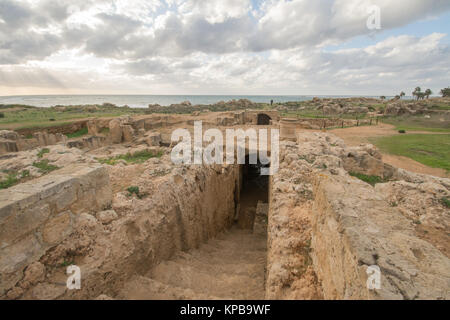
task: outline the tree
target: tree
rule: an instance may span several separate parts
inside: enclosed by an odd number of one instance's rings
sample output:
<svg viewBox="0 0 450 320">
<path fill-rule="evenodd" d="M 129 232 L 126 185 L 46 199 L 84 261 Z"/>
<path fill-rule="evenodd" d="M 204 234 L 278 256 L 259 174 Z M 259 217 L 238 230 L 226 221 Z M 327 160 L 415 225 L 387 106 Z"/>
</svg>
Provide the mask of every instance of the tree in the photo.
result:
<svg viewBox="0 0 450 320">
<path fill-rule="evenodd" d="M 400 96 L 400 98 L 404 97 L 405 96 L 405 92 L 402 91 L 399 96 Z"/>
<path fill-rule="evenodd" d="M 450 87 L 449 87 L 442 89 L 440 92 L 440 94 L 444 97 L 450 97 Z"/>
<path fill-rule="evenodd" d="M 426 97 L 428 99 L 430 95 L 434 94 L 433 93 L 431 89 L 426 89 L 425 93 L 424 94 Z"/>
<path fill-rule="evenodd" d="M 424 94 L 421 92 L 421 88 L 420 87 L 416 87 L 414 91 L 412 93 L 413 96 L 418 98 L 416 99 L 419 100 L 419 98 Z"/>
<path fill-rule="evenodd" d="M 386 96 L 381 96 L 380 98 L 381 100 L 385 100 L 386 98 Z"/>
</svg>

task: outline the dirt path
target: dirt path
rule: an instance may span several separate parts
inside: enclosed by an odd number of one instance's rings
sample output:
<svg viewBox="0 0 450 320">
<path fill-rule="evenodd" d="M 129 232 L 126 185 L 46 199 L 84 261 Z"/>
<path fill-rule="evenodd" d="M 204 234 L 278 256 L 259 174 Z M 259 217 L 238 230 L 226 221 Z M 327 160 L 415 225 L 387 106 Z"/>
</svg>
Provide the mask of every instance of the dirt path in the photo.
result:
<svg viewBox="0 0 450 320">
<path fill-rule="evenodd" d="M 399 133 L 395 130 L 395 126 L 387 124 L 380 124 L 377 126 L 369 126 L 355 127 L 340 129 L 334 129 L 329 131 L 338 136 L 344 140 L 348 146 L 356 146 L 362 143 L 370 143 L 369 138 L 397 135 Z M 450 176 L 445 170 L 438 168 L 432 168 L 427 166 L 412 159 L 406 157 L 382 153 L 383 159 L 384 162 L 396 167 L 401 168 L 413 172 L 447 178 L 450 178 Z M 438 133 L 423 131 L 415 131 L 408 134 L 440 134 Z"/>
</svg>

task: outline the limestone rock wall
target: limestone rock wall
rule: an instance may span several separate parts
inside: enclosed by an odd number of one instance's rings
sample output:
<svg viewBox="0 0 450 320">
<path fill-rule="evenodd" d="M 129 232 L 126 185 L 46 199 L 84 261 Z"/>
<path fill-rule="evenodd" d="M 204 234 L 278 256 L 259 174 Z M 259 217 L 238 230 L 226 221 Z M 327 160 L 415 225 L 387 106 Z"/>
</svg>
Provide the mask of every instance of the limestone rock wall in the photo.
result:
<svg viewBox="0 0 450 320">
<path fill-rule="evenodd" d="M 266 299 L 318 299 L 322 298 L 321 288 L 312 264 L 311 253 L 311 210 L 313 198 L 311 179 L 312 170 L 308 162 L 301 160 L 296 153 L 297 147 L 295 142 L 283 141 L 280 146 L 280 170 L 271 178 L 269 188 L 270 192 L 269 197 L 268 234 L 266 284 Z"/>
<path fill-rule="evenodd" d="M 43 192 L 57 202 L 46 202 L 35 196 L 37 203 L 43 207 L 38 215 L 36 209 L 31 212 L 19 208 L 8 216 L 18 218 L 9 221 L 2 213 L 2 223 L 24 226 L 24 213 L 29 213 L 29 231 L 16 240 L 17 235 L 1 234 L 2 245 L 6 244 L 0 256 L 1 287 L 0 297 L 11 299 L 93 299 L 102 294 L 114 295 L 129 277 L 147 272 L 154 265 L 169 258 L 177 251 L 194 248 L 233 224 L 236 207 L 235 193 L 239 194 L 240 180 L 239 166 L 203 166 L 181 167 L 172 165 L 166 155 L 163 160 L 153 159 L 145 164 L 145 172 L 137 176 L 132 183 L 139 187 L 142 197 L 131 197 L 126 191 L 115 193 L 111 202 L 111 190 L 106 197 L 99 195 L 99 187 L 102 194 L 106 191 L 101 183 L 81 193 L 73 190 L 77 177 L 70 178 L 66 173 L 53 178 L 62 179 L 61 183 L 49 185 L 50 191 L 45 188 Z M 69 261 L 81 267 L 82 281 L 81 290 L 67 290 L 65 284 L 67 277 L 64 264 Z M 101 174 L 94 180 L 100 182 L 108 178 L 107 169 L 111 177 L 107 184 L 109 188 L 122 179 L 118 173 L 126 171 L 124 166 L 107 166 L 91 173 Z M 76 195 L 85 201 L 70 203 Z M 92 201 L 100 199 L 108 200 L 96 205 Z M 15 257 L 22 257 L 20 261 L 11 261 Z M 1 230 L 13 230 L 2 226 Z M 131 165 L 128 170 L 136 170 Z M 26 190 L 22 183 L 21 190 Z M 44 178 L 50 179 L 53 174 Z"/>
<path fill-rule="evenodd" d="M 119 217 L 110 224 L 102 224 L 92 216 L 92 222 L 86 232 L 90 240 L 90 252 L 89 256 L 74 258 L 79 261 L 83 276 L 82 290 L 77 291 L 65 291 L 57 298 L 94 298 L 101 294 L 115 296 L 116 292 L 131 275 L 144 274 L 159 262 L 169 259 L 175 252 L 195 248 L 232 224 L 235 213 L 235 189 L 239 184 L 239 166 L 215 166 L 195 167 L 189 169 L 185 168 L 176 168 L 168 169 L 169 173 L 157 181 L 150 181 L 145 177 L 134 183 L 150 195 L 141 199 L 131 199 L 122 193 L 115 194 L 112 207 Z M 60 245 L 57 252 L 70 252 L 70 243 Z M 49 256 L 49 261 L 57 258 Z"/>
<path fill-rule="evenodd" d="M 450 260 L 448 256 L 448 236 L 450 221 L 448 210 L 440 200 L 450 195 L 450 180 L 412 173 L 384 165 L 378 152 L 372 145 L 346 147 L 342 140 L 333 135 L 324 133 L 299 133 L 296 141 L 282 141 L 280 147 L 280 170 L 272 178 L 269 216 L 266 297 L 273 299 L 370 299 L 449 299 L 448 289 L 450 285 Z M 348 170 L 380 176 L 391 181 L 378 184 L 374 187 L 349 175 Z M 368 290 L 368 266 L 379 266 L 381 273 L 381 288 L 377 290 Z"/>
<path fill-rule="evenodd" d="M 448 299 L 450 283 L 450 260 L 431 244 L 417 237 L 414 232 L 414 225 L 395 208 L 390 205 L 381 194 L 375 191 L 370 185 L 347 176 L 336 176 L 329 174 L 316 175 L 314 187 L 314 195 L 312 241 L 314 267 L 322 283 L 323 292 L 326 299 Z M 368 290 L 366 284 L 368 276 L 366 272 L 367 266 L 378 265 L 381 270 L 381 290 Z"/>
<path fill-rule="evenodd" d="M 26 138 L 20 135 L 16 131 L 0 130 L 0 155 L 8 153 L 29 150 L 37 147 L 42 146 L 54 145 L 61 142 L 65 142 L 67 140 L 66 136 L 60 133 L 48 133 L 47 131 L 37 132 L 33 133 L 31 138 Z"/>
<path fill-rule="evenodd" d="M 86 210 L 98 210 L 110 206 L 112 198 L 108 175 L 106 169 L 97 165 L 84 165 L 73 166 L 56 171 L 49 175 L 0 191 L 0 296 L 4 295 L 5 291 L 14 286 L 23 276 L 23 272 L 29 264 L 39 260 L 49 248 L 60 243 L 74 231 L 74 221 L 77 215 Z"/>
</svg>

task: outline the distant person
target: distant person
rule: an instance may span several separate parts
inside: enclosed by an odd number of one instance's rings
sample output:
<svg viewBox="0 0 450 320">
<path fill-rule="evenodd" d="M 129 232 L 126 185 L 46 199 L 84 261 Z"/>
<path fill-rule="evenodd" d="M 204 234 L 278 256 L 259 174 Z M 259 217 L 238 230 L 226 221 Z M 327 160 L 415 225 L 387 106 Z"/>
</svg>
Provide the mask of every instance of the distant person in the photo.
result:
<svg viewBox="0 0 450 320">
<path fill-rule="evenodd" d="M 273 100 L 270 101 L 271 107 L 273 104 Z"/>
</svg>

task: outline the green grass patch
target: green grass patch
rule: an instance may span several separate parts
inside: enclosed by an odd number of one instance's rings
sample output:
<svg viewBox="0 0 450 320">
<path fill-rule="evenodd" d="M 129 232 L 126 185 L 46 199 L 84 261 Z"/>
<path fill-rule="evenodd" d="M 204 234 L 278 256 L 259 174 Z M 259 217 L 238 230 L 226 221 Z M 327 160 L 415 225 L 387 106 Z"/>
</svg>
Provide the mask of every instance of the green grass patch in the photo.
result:
<svg viewBox="0 0 450 320">
<path fill-rule="evenodd" d="M 49 153 L 51 151 L 47 148 L 44 148 L 40 150 L 37 155 L 39 157 L 37 158 L 42 158 L 44 155 L 45 154 Z"/>
<path fill-rule="evenodd" d="M 108 128 L 103 128 L 100 130 L 100 134 L 104 135 L 108 135 L 110 131 L 110 129 Z"/>
<path fill-rule="evenodd" d="M 373 143 L 384 152 L 391 154 L 408 157 L 425 165 L 435 168 L 441 168 L 450 171 L 450 134 L 414 134 L 410 135 L 400 135 L 369 139 Z"/>
<path fill-rule="evenodd" d="M 362 119 L 367 118 L 367 114 L 363 113 L 343 114 L 335 114 L 331 115 L 325 114 L 320 110 L 314 109 L 306 109 L 302 110 L 293 110 L 282 112 L 281 115 L 283 117 L 309 118 L 312 119 L 331 119 L 335 118 L 346 119 Z"/>
<path fill-rule="evenodd" d="M 17 173 L 10 173 L 4 180 L 0 181 L 0 189 L 6 189 L 18 183 L 19 179 L 17 177 Z"/>
<path fill-rule="evenodd" d="M 0 108 L 4 114 L 4 118 L 0 118 L 0 129 L 16 129 L 14 130 L 27 129 L 42 128 L 65 125 L 69 124 L 76 120 L 90 118 L 94 118 L 115 117 L 128 114 L 145 114 L 146 108 L 127 108 L 106 104 L 103 105 L 81 106 L 67 106 L 61 109 L 60 107 L 42 108 L 18 105 L 0 105 Z"/>
<path fill-rule="evenodd" d="M 378 176 L 370 175 L 366 175 L 361 173 L 353 172 L 349 172 L 350 176 L 356 177 L 357 178 L 373 186 L 374 186 L 378 183 L 382 183 L 387 181 Z"/>
<path fill-rule="evenodd" d="M 369 106 L 369 108 L 371 107 L 376 110 L 380 111 L 384 111 L 386 106 L 384 103 L 379 103 L 381 104 L 373 104 Z"/>
<path fill-rule="evenodd" d="M 20 182 L 21 179 L 28 178 L 30 174 L 29 170 L 25 170 L 20 173 L 16 172 L 9 172 L 6 178 L 0 181 L 0 189 L 6 189 L 11 187 L 15 185 Z"/>
<path fill-rule="evenodd" d="M 84 128 L 83 128 L 73 133 L 67 134 L 65 135 L 69 138 L 77 138 L 88 134 L 88 128 L 86 127 Z"/>
<path fill-rule="evenodd" d="M 445 207 L 450 208 L 450 199 L 445 197 L 441 199 L 441 202 Z"/>
<path fill-rule="evenodd" d="M 60 267 L 67 267 L 75 264 L 74 260 L 64 260 L 60 265 Z"/>
<path fill-rule="evenodd" d="M 430 108 L 430 109 L 435 110 L 450 110 L 450 105 L 448 104 L 433 104 Z"/>
<path fill-rule="evenodd" d="M 99 162 L 103 164 L 114 165 L 119 161 L 122 160 L 126 161 L 129 164 L 143 163 L 149 159 L 152 158 L 160 158 L 163 154 L 161 151 L 157 153 L 151 152 L 153 151 L 143 150 L 145 151 L 141 151 L 133 153 L 134 154 L 128 153 L 123 155 L 119 155 L 117 156 L 104 159 L 98 159 Z"/>
<path fill-rule="evenodd" d="M 129 196 L 131 197 L 134 193 L 140 200 L 142 197 L 140 193 L 139 187 L 137 186 L 131 186 L 127 188 L 128 193 L 128 197 Z"/>
<path fill-rule="evenodd" d="M 415 131 L 441 132 L 450 132 L 450 119 L 446 119 L 444 116 L 438 115 L 434 115 L 428 119 L 423 115 L 419 116 L 402 116 L 382 118 L 382 122 L 396 126 L 396 130 Z"/>
<path fill-rule="evenodd" d="M 50 162 L 47 160 L 40 160 L 42 161 L 35 162 L 34 161 L 33 166 L 39 169 L 41 173 L 46 174 L 55 170 L 59 169 L 60 168 L 54 165 L 48 163 Z"/>
</svg>

